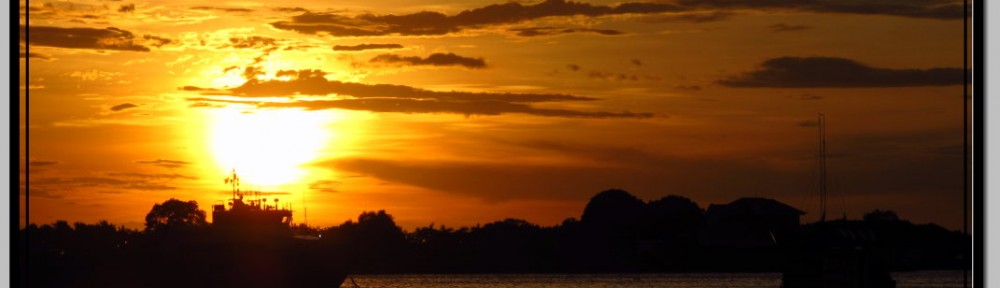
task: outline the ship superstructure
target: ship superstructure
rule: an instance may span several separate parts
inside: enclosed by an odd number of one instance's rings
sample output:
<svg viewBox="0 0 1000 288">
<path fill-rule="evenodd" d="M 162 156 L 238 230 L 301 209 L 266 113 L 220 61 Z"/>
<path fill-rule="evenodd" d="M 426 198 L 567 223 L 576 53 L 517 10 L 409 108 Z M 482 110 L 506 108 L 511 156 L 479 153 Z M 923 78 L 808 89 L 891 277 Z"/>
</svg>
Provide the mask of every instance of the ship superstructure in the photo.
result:
<svg viewBox="0 0 1000 288">
<path fill-rule="evenodd" d="M 217 229 L 224 231 L 229 234 L 243 235 L 252 234 L 256 236 L 267 235 L 277 235 L 288 236 L 292 219 L 292 212 L 290 203 L 282 206 L 278 198 L 272 198 L 273 205 L 267 198 L 261 198 L 259 192 L 244 193 L 240 187 L 240 181 L 234 169 L 232 174 L 224 180 L 232 185 L 232 196 L 226 204 L 217 204 L 212 206 L 213 225 Z"/>
</svg>

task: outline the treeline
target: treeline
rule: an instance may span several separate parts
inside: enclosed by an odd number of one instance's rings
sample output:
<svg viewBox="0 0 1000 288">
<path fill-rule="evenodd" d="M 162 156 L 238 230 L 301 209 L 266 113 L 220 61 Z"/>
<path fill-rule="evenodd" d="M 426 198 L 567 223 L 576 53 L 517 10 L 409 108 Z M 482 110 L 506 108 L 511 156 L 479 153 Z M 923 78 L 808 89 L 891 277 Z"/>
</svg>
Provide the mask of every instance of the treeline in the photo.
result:
<svg viewBox="0 0 1000 288">
<path fill-rule="evenodd" d="M 597 273 L 614 272 L 781 271 L 787 247 L 818 224 L 799 225 L 800 211 L 774 200 L 759 198 L 744 198 L 724 205 L 710 205 L 707 209 L 684 197 L 670 196 L 646 202 L 622 190 L 609 190 L 596 194 L 585 208 L 579 220 L 570 218 L 555 226 L 543 227 L 518 219 L 508 219 L 469 227 L 425 226 L 409 232 L 396 225 L 392 216 L 384 211 L 362 213 L 357 220 L 326 228 L 295 226 L 290 233 L 319 244 L 311 247 L 331 256 L 330 263 L 346 263 L 353 273 Z M 90 224 L 58 222 L 42 226 L 31 225 L 24 230 L 30 237 L 31 250 L 43 255 L 47 265 L 69 273 L 100 273 L 102 260 L 114 255 L 126 255 L 123 250 L 163 249 L 177 243 L 189 243 L 212 235 L 211 225 L 204 222 L 204 213 L 197 214 L 196 203 L 171 200 L 195 205 L 193 212 L 182 215 L 162 213 L 163 217 L 147 217 L 147 230 L 131 230 L 105 222 Z M 914 224 L 898 218 L 893 212 L 876 210 L 865 215 L 864 219 L 829 221 L 820 225 L 843 227 L 866 232 L 864 238 L 892 255 L 890 263 L 893 270 L 928 269 L 961 269 L 970 266 L 971 240 L 969 236 L 931 224 Z"/>
</svg>

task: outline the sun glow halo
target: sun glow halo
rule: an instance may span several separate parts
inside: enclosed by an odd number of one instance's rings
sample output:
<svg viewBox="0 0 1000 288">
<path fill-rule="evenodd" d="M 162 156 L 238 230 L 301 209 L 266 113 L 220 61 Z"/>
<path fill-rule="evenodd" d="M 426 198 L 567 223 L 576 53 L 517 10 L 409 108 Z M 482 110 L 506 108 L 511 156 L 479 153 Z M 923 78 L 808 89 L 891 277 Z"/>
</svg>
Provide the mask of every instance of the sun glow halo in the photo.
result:
<svg viewBox="0 0 1000 288">
<path fill-rule="evenodd" d="M 265 189 L 279 189 L 283 186 L 301 181 L 306 172 L 301 165 L 315 160 L 321 156 L 320 152 L 335 136 L 335 131 L 326 126 L 335 118 L 333 114 L 320 112 L 284 109 L 268 110 L 257 110 L 248 113 L 238 108 L 215 109 L 208 137 L 213 157 L 218 167 L 227 175 L 234 168 L 244 184 L 249 184 Z"/>
</svg>

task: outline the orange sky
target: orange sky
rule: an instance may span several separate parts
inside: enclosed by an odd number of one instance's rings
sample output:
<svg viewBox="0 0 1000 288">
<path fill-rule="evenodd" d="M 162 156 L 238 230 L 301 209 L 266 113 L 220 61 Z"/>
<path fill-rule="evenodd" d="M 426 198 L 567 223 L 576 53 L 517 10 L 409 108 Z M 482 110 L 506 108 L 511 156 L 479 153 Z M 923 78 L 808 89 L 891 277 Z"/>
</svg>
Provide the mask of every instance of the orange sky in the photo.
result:
<svg viewBox="0 0 1000 288">
<path fill-rule="evenodd" d="M 545 226 L 580 215 L 587 200 L 601 190 L 620 187 L 648 201 L 672 194 L 691 198 L 703 207 L 749 196 L 774 198 L 806 211 L 805 222 L 818 219 L 816 178 L 817 112 L 827 114 L 831 193 L 829 212 L 854 218 L 873 209 L 890 209 L 917 223 L 935 222 L 954 230 L 962 226 L 962 3 L 948 0 L 809 1 L 750 1 L 684 0 L 671 2 L 563 1 L 280 1 L 68 1 L 22 1 L 22 48 L 21 99 L 30 94 L 29 126 L 22 115 L 22 138 L 28 130 L 30 150 L 20 161 L 29 168 L 30 222 L 107 220 L 137 229 L 153 204 L 172 198 L 197 201 L 204 210 L 230 195 L 222 179 L 235 168 L 244 186 L 294 206 L 296 221 L 304 221 L 303 206 L 308 207 L 309 225 L 334 226 L 365 211 L 385 209 L 406 229 L 433 223 L 460 226 L 518 217 Z"/>
</svg>

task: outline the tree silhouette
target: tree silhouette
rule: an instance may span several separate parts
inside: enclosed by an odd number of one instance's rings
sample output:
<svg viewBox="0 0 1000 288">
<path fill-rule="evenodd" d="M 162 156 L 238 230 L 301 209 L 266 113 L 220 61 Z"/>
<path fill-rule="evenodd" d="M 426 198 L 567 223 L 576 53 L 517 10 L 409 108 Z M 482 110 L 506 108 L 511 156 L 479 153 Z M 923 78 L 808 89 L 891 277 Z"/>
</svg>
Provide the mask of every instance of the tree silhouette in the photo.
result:
<svg viewBox="0 0 1000 288">
<path fill-rule="evenodd" d="M 150 212 L 146 215 L 145 222 L 146 231 L 155 233 L 167 231 L 185 229 L 203 226 L 207 225 L 205 211 L 198 209 L 198 205 L 196 201 L 183 201 L 172 198 L 160 204 L 154 204 Z"/>
<path fill-rule="evenodd" d="M 671 244 L 695 244 L 697 234 L 704 224 L 704 212 L 695 202 L 685 197 L 673 195 L 669 195 L 658 200 L 648 202 L 642 210 L 640 233 L 643 237 L 660 239 Z"/>
<path fill-rule="evenodd" d="M 582 222 L 589 225 L 632 228 L 640 217 L 640 213 L 644 205 L 644 202 L 624 190 L 616 189 L 609 189 L 601 192 L 591 198 L 584 210 L 581 219 Z"/>
<path fill-rule="evenodd" d="M 889 210 L 881 210 L 877 209 L 866 213 L 863 216 L 864 221 L 871 222 L 884 222 L 888 223 L 901 221 L 896 212 Z"/>
<path fill-rule="evenodd" d="M 775 214 L 799 214 L 794 208 L 769 198 L 742 199 L 703 211 L 696 202 L 682 196 L 668 196 L 647 203 L 623 190 L 613 189 L 596 194 L 584 210 L 581 220 L 570 218 L 557 225 L 545 227 L 514 218 L 468 227 L 455 228 L 431 225 L 408 232 L 397 225 L 392 215 L 384 211 L 365 211 L 355 220 L 324 228 L 300 225 L 295 228 L 302 235 L 317 235 L 313 239 L 277 238 L 248 242 L 207 226 L 205 214 L 194 201 L 171 199 L 153 206 L 147 217 L 145 234 L 104 221 L 94 224 L 59 222 L 44 225 L 30 224 L 21 231 L 23 237 L 30 233 L 30 262 L 23 258 L 31 287 L 177 287 L 192 286 L 250 287 L 315 286 L 318 277 L 329 280 L 323 271 L 339 273 L 493 273 L 727 272 L 780 271 L 782 263 L 798 246 L 772 244 L 806 239 L 808 231 L 830 231 L 834 234 L 815 233 L 823 241 L 867 241 L 883 252 L 890 269 L 929 270 L 969 268 L 971 251 L 971 236 L 933 224 L 914 224 L 885 209 L 865 214 L 865 220 L 838 220 L 807 224 L 763 217 Z M 785 241 L 777 229 L 789 225 Z M 865 236 L 839 233 L 843 231 L 865 231 Z M 718 238 L 736 245 L 718 245 Z M 762 225 L 777 222 L 778 226 Z"/>
<path fill-rule="evenodd" d="M 393 217 L 385 212 L 385 210 L 380 210 L 375 212 L 364 211 L 358 218 L 357 226 L 364 237 L 389 239 L 398 240 L 404 239 L 404 232 L 394 221 Z"/>
<path fill-rule="evenodd" d="M 612 271 L 616 272 L 633 271 L 637 256 L 635 244 L 637 240 L 637 230 L 642 211 L 645 205 L 644 201 L 623 190 L 617 189 L 609 189 L 601 192 L 592 197 L 584 209 L 581 219 L 584 228 L 583 234 L 579 236 L 581 243 L 576 253 L 587 256 L 574 262 L 585 263 L 585 270 L 595 271 Z"/>
</svg>

